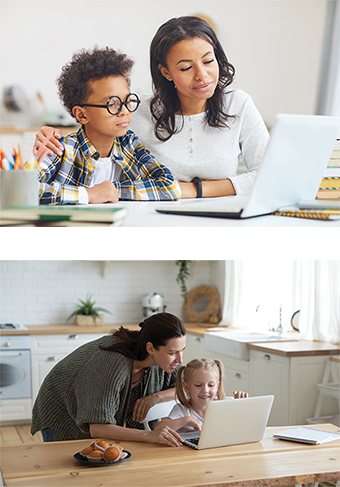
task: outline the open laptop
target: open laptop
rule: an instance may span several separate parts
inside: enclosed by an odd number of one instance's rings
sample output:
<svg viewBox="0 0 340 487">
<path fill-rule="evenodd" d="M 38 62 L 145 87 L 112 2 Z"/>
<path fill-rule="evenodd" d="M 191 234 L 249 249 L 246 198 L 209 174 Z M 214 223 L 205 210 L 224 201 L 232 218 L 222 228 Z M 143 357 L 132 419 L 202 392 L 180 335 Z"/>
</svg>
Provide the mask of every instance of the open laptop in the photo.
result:
<svg viewBox="0 0 340 487">
<path fill-rule="evenodd" d="M 340 117 L 279 114 L 276 119 L 267 148 L 261 163 L 250 194 L 248 198 L 233 197 L 215 198 L 206 201 L 202 199 L 180 201 L 155 207 L 156 211 L 162 213 L 241 219 L 269 214 L 284 208 L 297 207 L 302 203 L 307 207 L 309 202 L 315 204 L 315 199 L 336 141 L 340 133 Z"/>
<path fill-rule="evenodd" d="M 208 404 L 201 432 L 194 431 L 187 433 L 180 434 L 185 444 L 197 450 L 262 441 L 273 402 L 275 396 L 269 395 L 249 398 L 220 400 L 212 401 Z"/>
</svg>

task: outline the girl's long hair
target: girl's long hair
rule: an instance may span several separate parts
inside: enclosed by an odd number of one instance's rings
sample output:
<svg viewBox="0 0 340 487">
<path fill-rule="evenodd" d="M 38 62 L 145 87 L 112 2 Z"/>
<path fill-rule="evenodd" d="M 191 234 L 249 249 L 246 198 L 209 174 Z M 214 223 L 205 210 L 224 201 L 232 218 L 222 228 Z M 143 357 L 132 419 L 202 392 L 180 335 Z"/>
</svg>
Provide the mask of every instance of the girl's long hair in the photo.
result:
<svg viewBox="0 0 340 487">
<path fill-rule="evenodd" d="M 136 331 L 130 330 L 121 326 L 119 329 L 112 332 L 112 336 L 116 338 L 113 344 L 106 347 L 102 346 L 100 348 L 105 350 L 118 352 L 129 358 L 142 361 L 146 358 L 148 354 L 146 348 L 146 343 L 151 342 L 156 350 L 161 346 L 165 346 L 168 340 L 174 338 L 178 338 L 186 335 L 186 330 L 181 320 L 175 316 L 169 313 L 158 313 L 146 318 L 140 325 L 140 331 Z"/>
<path fill-rule="evenodd" d="M 176 381 L 176 396 L 179 401 L 183 406 L 191 411 L 193 410 L 190 399 L 186 395 L 183 385 L 183 381 L 188 382 L 190 379 L 190 375 L 193 370 L 211 370 L 215 372 L 219 382 L 219 386 L 217 392 L 217 399 L 221 400 L 225 399 L 224 384 L 224 368 L 223 364 L 220 360 L 216 360 L 208 359 L 202 358 L 204 359 L 194 359 L 189 362 L 186 366 L 182 366 L 178 369 Z"/>
<path fill-rule="evenodd" d="M 162 141 L 169 140 L 178 130 L 175 125 L 175 116 L 176 112 L 182 113 L 180 102 L 173 82 L 166 79 L 160 71 L 158 65 L 167 66 L 166 59 L 171 48 L 179 42 L 197 37 L 204 39 L 212 45 L 219 67 L 219 79 L 213 96 L 206 101 L 206 108 L 205 119 L 209 126 L 222 128 L 227 127 L 229 118 L 235 118 L 225 112 L 224 101 L 225 88 L 232 83 L 235 73 L 234 65 L 230 64 L 222 47 L 214 31 L 206 21 L 198 17 L 188 16 L 171 19 L 162 25 L 155 34 L 150 47 L 150 65 L 154 95 L 150 104 L 151 113 L 155 122 L 155 136 Z"/>
</svg>

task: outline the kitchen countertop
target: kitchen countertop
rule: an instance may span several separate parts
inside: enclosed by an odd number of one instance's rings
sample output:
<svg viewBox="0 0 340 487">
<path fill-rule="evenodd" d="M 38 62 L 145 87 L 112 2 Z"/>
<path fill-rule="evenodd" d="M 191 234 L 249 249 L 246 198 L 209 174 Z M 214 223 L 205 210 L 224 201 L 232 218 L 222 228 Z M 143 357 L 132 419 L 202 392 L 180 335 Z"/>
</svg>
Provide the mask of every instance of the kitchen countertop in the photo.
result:
<svg viewBox="0 0 340 487">
<path fill-rule="evenodd" d="M 140 330 L 140 329 L 137 323 L 120 322 L 122 323 L 118 323 L 106 324 L 102 326 L 92 325 L 80 326 L 70 323 L 63 323 L 44 325 L 26 325 L 27 330 L 0 330 L 0 335 L 26 335 L 71 334 L 81 334 L 92 333 L 101 334 L 109 333 L 112 329 L 117 329 L 121 326 L 123 326 L 133 330 Z M 208 330 L 209 324 L 203 325 L 205 324 L 184 323 L 187 332 L 204 338 L 204 332 Z"/>
<path fill-rule="evenodd" d="M 331 355 L 340 355 L 340 347 L 331 343 L 314 341 L 296 340 L 298 341 L 276 342 L 247 343 L 247 349 L 256 350 L 268 353 L 290 357 L 299 356 Z M 0 330 L 0 335 L 26 335 L 71 334 L 84 334 L 89 333 L 104 334 L 108 333 L 113 329 L 117 329 L 122 325 L 130 329 L 139 330 L 138 324 L 123 322 L 121 323 L 106 324 L 103 326 L 80 326 L 68 323 L 61 324 L 39 325 L 27 325 L 27 330 Z M 214 331 L 222 331 L 231 330 L 231 328 L 201 323 L 194 323 L 184 322 L 188 334 L 194 335 L 203 338 L 205 332 Z"/>
</svg>

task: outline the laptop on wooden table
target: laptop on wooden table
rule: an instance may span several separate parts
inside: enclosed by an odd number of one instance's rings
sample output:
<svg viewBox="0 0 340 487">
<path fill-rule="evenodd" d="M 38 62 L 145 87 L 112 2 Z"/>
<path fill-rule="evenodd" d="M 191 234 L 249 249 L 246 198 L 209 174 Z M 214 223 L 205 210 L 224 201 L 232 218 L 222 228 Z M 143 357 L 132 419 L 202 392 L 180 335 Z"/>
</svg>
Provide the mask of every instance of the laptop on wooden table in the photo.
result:
<svg viewBox="0 0 340 487">
<path fill-rule="evenodd" d="M 162 213 L 209 217 L 242 219 L 270 214 L 277 211 L 284 211 L 288 208 L 315 208 L 315 199 L 337 139 L 340 133 L 340 117 L 305 115 L 299 115 L 279 114 L 276 119 L 270 139 L 248 198 L 234 197 L 212 198 L 207 201 L 203 199 L 185 200 L 155 207 L 156 211 Z M 324 202 L 319 205 L 322 208 Z M 242 204 L 238 203 L 241 198 Z"/>
<path fill-rule="evenodd" d="M 264 435 L 274 398 L 271 394 L 267 396 L 251 397 L 239 399 L 229 399 L 212 401 L 208 404 L 201 432 L 196 431 L 180 434 L 184 444 L 199 450 L 204 449 L 248 443 L 261 441 Z"/>
</svg>

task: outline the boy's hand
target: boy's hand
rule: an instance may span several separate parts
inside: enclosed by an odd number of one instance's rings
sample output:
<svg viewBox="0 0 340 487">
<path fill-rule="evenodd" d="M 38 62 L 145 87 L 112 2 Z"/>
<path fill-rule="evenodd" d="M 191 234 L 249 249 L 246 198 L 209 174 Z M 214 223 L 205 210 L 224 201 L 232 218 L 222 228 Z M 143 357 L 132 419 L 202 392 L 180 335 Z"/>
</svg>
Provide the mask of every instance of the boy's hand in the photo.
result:
<svg viewBox="0 0 340 487">
<path fill-rule="evenodd" d="M 119 199 L 119 195 L 117 190 L 113 183 L 107 180 L 91 188 L 86 188 L 88 195 L 89 199 L 89 203 L 95 204 L 106 203 L 116 203 Z"/>
<path fill-rule="evenodd" d="M 247 398 L 249 394 L 247 392 L 239 391 L 234 391 L 233 394 L 234 395 L 234 399 L 241 398 Z"/>
</svg>

